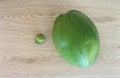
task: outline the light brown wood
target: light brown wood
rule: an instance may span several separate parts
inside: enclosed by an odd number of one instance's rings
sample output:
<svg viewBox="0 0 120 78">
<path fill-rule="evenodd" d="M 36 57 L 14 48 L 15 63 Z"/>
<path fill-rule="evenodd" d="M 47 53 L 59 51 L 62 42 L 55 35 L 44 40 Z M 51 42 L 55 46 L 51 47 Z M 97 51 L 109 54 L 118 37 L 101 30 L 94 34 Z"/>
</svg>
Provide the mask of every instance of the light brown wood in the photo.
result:
<svg viewBox="0 0 120 78">
<path fill-rule="evenodd" d="M 0 78 L 120 78 L 120 0 L 0 0 Z M 67 63 L 58 53 L 53 45 L 51 33 L 55 17 L 61 13 L 64 13 L 72 9 L 76 9 L 81 11 L 87 15 L 93 20 L 97 27 L 100 34 L 101 44 L 101 46 L 99 56 L 96 62 L 92 67 L 88 68 L 83 68 L 75 67 Z M 36 45 L 34 41 L 35 37 L 37 33 L 42 33 L 46 36 L 46 40 L 44 44 L 40 45 Z"/>
</svg>

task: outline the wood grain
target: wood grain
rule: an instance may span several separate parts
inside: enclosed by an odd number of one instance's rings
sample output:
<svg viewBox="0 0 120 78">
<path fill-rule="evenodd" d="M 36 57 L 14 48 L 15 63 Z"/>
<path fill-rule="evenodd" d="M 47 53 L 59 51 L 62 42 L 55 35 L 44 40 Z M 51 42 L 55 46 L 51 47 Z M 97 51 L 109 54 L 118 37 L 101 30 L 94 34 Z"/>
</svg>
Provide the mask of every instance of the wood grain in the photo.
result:
<svg viewBox="0 0 120 78">
<path fill-rule="evenodd" d="M 120 78 L 120 0 L 0 0 L 0 78 Z M 53 44 L 51 33 L 55 17 L 61 13 L 64 13 L 72 9 L 76 9 L 82 11 L 92 19 L 96 25 L 100 34 L 101 46 L 99 56 L 96 62 L 92 67 L 88 68 L 83 68 L 75 67 L 69 64 L 62 58 L 61 57 L 56 50 Z M 46 40 L 44 44 L 40 45 L 36 45 L 34 42 L 35 35 L 38 33 L 42 33 L 46 36 Z"/>
</svg>

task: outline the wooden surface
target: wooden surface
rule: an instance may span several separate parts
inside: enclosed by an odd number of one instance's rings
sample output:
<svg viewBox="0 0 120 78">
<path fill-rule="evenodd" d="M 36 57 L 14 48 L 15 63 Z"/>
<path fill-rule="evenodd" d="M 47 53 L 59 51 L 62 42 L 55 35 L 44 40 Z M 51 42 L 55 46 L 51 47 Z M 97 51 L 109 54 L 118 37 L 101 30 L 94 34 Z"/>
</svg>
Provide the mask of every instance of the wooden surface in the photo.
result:
<svg viewBox="0 0 120 78">
<path fill-rule="evenodd" d="M 120 78 L 120 0 L 0 0 L 0 78 Z M 83 68 L 75 67 L 69 64 L 59 55 L 54 46 L 52 40 L 51 32 L 55 18 L 55 17 L 61 13 L 64 13 L 71 9 L 76 9 L 81 11 L 90 17 L 96 25 L 100 33 L 101 45 L 99 56 L 96 62 L 92 67 L 88 68 Z M 46 40 L 44 44 L 40 45 L 36 45 L 34 42 L 34 38 L 37 33 L 42 33 L 46 36 Z"/>
</svg>

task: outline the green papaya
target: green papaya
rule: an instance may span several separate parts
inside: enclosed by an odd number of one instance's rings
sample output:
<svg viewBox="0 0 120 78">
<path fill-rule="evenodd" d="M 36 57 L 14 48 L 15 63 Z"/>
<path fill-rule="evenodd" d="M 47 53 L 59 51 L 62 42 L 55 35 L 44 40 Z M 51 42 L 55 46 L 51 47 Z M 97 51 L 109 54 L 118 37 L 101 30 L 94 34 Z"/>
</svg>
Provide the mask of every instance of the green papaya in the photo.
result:
<svg viewBox="0 0 120 78">
<path fill-rule="evenodd" d="M 56 18 L 52 32 L 52 35 L 53 41 L 60 55 L 68 62 L 73 65 L 81 67 L 89 67 L 93 65 L 94 64 L 99 53 L 99 47 L 100 42 L 99 35 L 97 29 L 95 25 L 90 19 L 90 18 L 86 16 L 86 15 L 79 11 L 75 10 L 71 10 L 69 11 L 65 14 L 61 14 Z"/>
</svg>

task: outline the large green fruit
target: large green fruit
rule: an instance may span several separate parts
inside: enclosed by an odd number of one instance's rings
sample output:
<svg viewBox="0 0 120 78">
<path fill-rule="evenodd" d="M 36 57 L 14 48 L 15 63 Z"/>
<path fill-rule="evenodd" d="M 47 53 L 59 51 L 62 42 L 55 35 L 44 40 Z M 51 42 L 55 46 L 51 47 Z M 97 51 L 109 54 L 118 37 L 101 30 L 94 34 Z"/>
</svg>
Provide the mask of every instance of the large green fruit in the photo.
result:
<svg viewBox="0 0 120 78">
<path fill-rule="evenodd" d="M 54 26 L 52 33 L 54 43 L 57 49 L 61 56 L 65 59 L 71 64 L 82 67 L 90 67 L 95 61 L 98 55 L 99 47 L 99 35 L 97 30 L 95 26 L 91 20 L 85 15 L 79 11 L 75 10 L 73 10 L 69 11 L 69 12 L 65 14 L 61 14 L 57 17 L 55 21 Z"/>
</svg>

